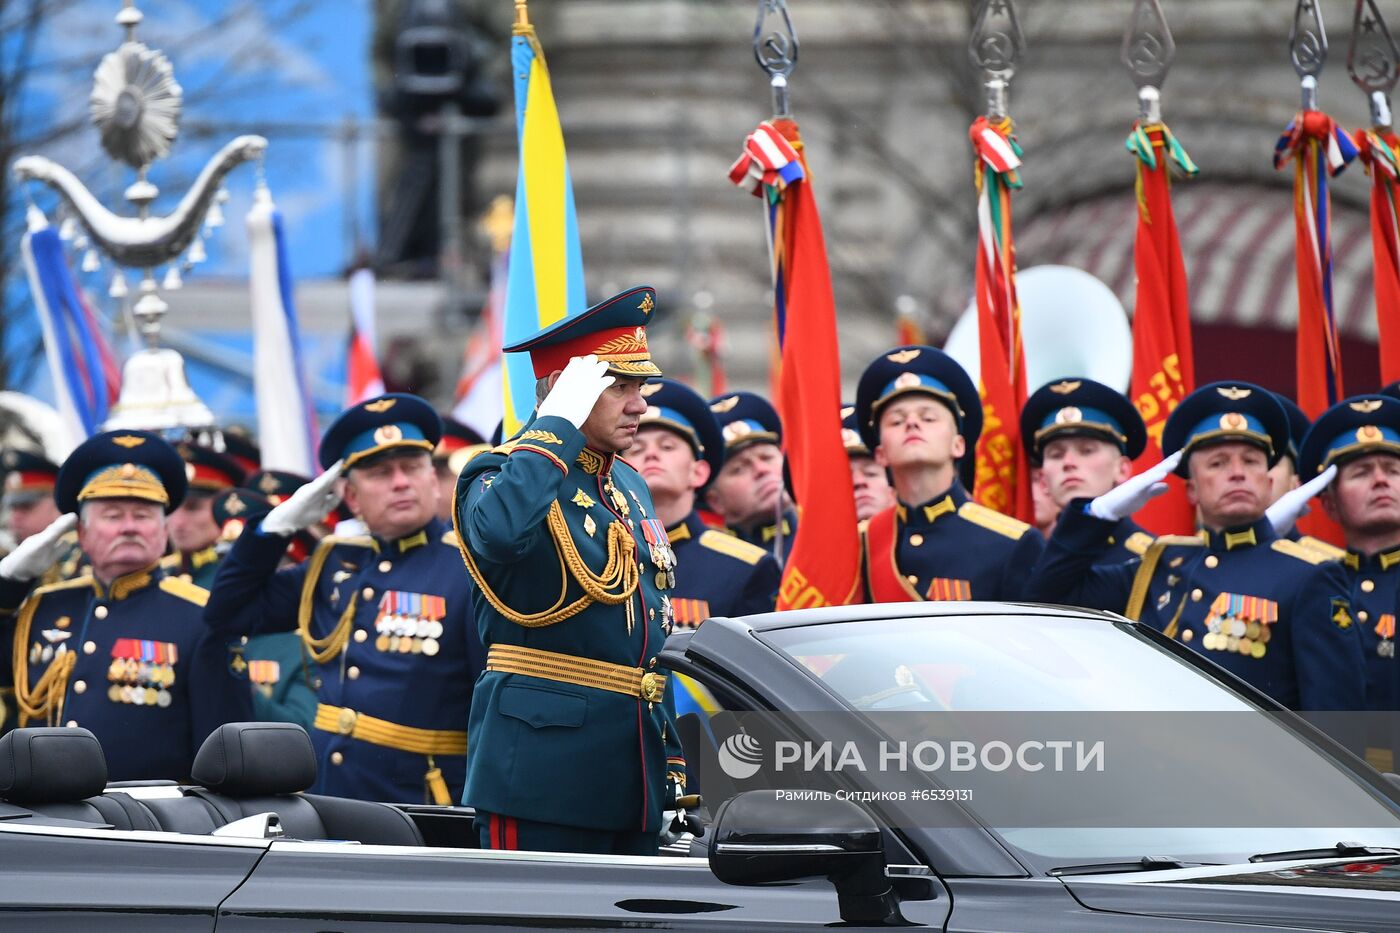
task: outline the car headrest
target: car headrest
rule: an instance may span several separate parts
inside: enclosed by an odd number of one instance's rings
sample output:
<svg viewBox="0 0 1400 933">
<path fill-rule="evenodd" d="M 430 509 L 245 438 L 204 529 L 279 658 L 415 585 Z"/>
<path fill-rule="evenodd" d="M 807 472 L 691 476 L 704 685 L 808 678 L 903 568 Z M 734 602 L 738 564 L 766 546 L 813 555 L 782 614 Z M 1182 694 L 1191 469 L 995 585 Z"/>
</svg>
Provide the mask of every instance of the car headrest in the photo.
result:
<svg viewBox="0 0 1400 933">
<path fill-rule="evenodd" d="M 293 794 L 306 790 L 314 783 L 316 775 L 316 757 L 310 738 L 302 727 L 293 723 L 247 722 L 224 724 L 208 736 L 199 749 L 192 766 L 192 780 L 207 789 L 235 797 Z"/>
<path fill-rule="evenodd" d="M 0 798 L 18 805 L 26 805 L 76 801 L 102 794 L 107 780 L 107 766 L 101 745 L 90 730 L 72 727 L 36 727 L 16 729 L 0 737 Z"/>
</svg>

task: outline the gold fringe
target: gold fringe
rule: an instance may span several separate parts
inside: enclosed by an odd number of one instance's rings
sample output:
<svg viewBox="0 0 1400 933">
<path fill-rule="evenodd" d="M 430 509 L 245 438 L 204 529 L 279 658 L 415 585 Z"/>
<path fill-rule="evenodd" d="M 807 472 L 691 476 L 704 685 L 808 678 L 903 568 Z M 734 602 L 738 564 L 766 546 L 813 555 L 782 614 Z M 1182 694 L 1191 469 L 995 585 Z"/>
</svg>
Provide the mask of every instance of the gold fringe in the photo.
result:
<svg viewBox="0 0 1400 933">
<path fill-rule="evenodd" d="M 28 660 L 29 638 L 33 616 L 40 601 L 31 597 L 25 602 L 18 615 L 14 637 L 14 656 L 13 663 L 14 693 L 19 714 L 19 727 L 25 727 L 30 721 L 42 719 L 49 725 L 60 723 L 69 677 L 77 662 L 77 654 L 72 651 L 66 651 L 56 656 L 31 690 L 29 684 L 29 667 Z"/>
</svg>

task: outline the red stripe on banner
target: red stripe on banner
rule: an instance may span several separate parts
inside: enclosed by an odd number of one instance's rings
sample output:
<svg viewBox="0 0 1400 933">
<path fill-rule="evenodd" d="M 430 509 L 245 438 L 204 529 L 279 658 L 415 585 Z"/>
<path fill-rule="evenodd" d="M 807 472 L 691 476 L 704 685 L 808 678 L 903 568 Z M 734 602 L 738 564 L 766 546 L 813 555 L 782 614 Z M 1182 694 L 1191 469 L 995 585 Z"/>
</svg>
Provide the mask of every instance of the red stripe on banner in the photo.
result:
<svg viewBox="0 0 1400 933">
<path fill-rule="evenodd" d="M 1356 136 L 1361 158 L 1372 181 L 1370 201 L 1370 225 L 1374 263 L 1374 284 L 1380 360 L 1380 382 L 1385 385 L 1400 379 L 1400 216 L 1400 198 L 1397 194 L 1397 179 L 1393 169 L 1400 163 L 1400 139 L 1389 128 L 1358 132 Z"/>
</svg>

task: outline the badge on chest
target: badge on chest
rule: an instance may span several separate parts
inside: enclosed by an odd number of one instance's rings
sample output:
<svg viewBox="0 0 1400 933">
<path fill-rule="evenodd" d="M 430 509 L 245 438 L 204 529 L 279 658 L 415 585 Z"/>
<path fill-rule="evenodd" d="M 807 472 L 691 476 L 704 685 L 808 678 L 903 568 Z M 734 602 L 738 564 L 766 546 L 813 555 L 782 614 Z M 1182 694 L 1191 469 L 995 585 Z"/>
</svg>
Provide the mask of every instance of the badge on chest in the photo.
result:
<svg viewBox="0 0 1400 933">
<path fill-rule="evenodd" d="M 1207 632 L 1201 641 L 1204 650 L 1233 652 L 1258 659 L 1265 657 L 1272 636 L 1271 627 L 1278 619 L 1278 604 L 1274 601 L 1254 596 L 1226 593 L 1220 593 L 1212 603 L 1205 621 Z"/>
<path fill-rule="evenodd" d="M 375 646 L 377 650 L 388 653 L 436 655 L 440 650 L 440 640 L 444 631 L 442 620 L 446 615 L 446 599 L 438 595 L 389 590 L 382 594 L 375 623 L 377 635 Z"/>
<path fill-rule="evenodd" d="M 171 705 L 173 698 L 169 688 L 176 683 L 175 667 L 178 662 L 178 649 L 174 643 L 128 638 L 120 638 L 115 641 L 111 651 L 112 660 L 108 672 L 109 687 L 108 696 L 111 702 L 165 708 Z"/>
</svg>

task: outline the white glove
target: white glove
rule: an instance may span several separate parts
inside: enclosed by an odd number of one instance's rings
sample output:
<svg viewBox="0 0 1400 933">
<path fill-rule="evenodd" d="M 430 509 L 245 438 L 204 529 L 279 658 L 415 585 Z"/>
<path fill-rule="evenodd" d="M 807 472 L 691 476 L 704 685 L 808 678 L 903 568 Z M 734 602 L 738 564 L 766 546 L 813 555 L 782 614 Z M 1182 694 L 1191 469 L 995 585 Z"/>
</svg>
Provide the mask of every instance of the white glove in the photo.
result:
<svg viewBox="0 0 1400 933">
<path fill-rule="evenodd" d="M 40 576 L 54 564 L 62 555 L 66 545 L 59 540 L 76 526 L 79 517 L 74 513 L 66 513 L 54 520 L 49 526 L 20 543 L 15 550 L 0 561 L 0 578 L 20 582 L 32 580 Z"/>
<path fill-rule="evenodd" d="M 1116 522 L 1137 512 L 1153 498 L 1166 492 L 1168 487 L 1164 480 L 1176 468 L 1182 457 L 1182 451 L 1177 451 L 1142 473 L 1132 477 L 1113 489 L 1091 501 L 1088 507 L 1089 514 L 1101 519 Z"/>
<path fill-rule="evenodd" d="M 571 358 L 547 396 L 539 405 L 537 410 L 539 417 L 552 416 L 562 417 L 574 424 L 575 428 L 581 428 L 589 416 L 597 400 L 605 390 L 615 382 L 615 378 L 607 373 L 608 365 L 606 361 L 600 361 L 594 354 Z"/>
<path fill-rule="evenodd" d="M 335 483 L 342 472 L 343 460 L 335 463 L 322 474 L 299 488 L 289 497 L 270 511 L 262 520 L 260 528 L 263 532 L 272 535 L 287 537 L 320 521 L 339 503 L 340 497 L 335 489 Z"/>
<path fill-rule="evenodd" d="M 1266 514 L 1276 534 L 1281 536 L 1287 533 L 1300 517 L 1308 513 L 1308 502 L 1329 485 L 1338 472 L 1335 464 L 1330 466 L 1315 478 L 1284 494 L 1266 510 Z"/>
</svg>

